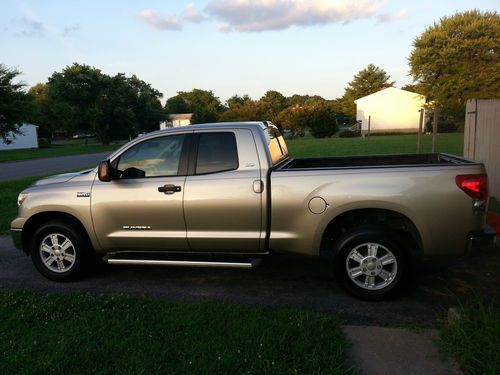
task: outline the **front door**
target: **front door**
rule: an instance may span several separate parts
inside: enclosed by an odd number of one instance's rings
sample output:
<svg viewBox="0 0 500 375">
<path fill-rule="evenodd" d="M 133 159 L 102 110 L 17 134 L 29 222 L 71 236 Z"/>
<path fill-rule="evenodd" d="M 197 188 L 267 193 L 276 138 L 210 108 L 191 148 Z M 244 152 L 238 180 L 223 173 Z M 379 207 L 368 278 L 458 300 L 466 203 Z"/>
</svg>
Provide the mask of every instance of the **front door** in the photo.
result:
<svg viewBox="0 0 500 375">
<path fill-rule="evenodd" d="M 134 145 L 112 161 L 118 172 L 116 178 L 109 182 L 102 182 L 96 177 L 91 194 L 91 213 L 95 231 L 101 245 L 106 250 L 185 250 L 189 247 L 186 238 L 186 226 L 183 213 L 183 199 L 185 179 L 185 172 L 181 157 L 184 151 L 187 136 L 183 134 L 155 137 Z"/>
</svg>

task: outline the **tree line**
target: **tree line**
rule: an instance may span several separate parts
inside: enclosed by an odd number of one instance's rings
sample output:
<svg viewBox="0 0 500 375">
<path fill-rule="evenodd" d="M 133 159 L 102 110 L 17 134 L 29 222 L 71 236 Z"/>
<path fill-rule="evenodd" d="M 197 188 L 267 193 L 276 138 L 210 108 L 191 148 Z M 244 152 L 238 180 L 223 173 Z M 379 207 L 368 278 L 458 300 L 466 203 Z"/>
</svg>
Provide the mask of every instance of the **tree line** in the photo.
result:
<svg viewBox="0 0 500 375">
<path fill-rule="evenodd" d="M 50 138 L 57 130 L 70 134 L 78 131 L 95 133 L 100 142 L 106 144 L 113 140 L 134 137 L 140 132 L 156 130 L 160 122 L 166 120 L 170 113 L 193 113 L 193 123 L 228 121 L 270 120 L 295 134 L 300 134 L 306 126 L 314 137 L 327 137 L 334 134 L 339 125 L 355 123 L 355 100 L 395 84 L 385 70 L 372 64 L 358 72 L 348 84 L 342 97 L 332 100 L 328 100 L 316 95 L 294 95 L 286 97 L 278 91 L 270 90 L 256 101 L 247 95 L 234 95 L 224 103 L 209 90 L 194 89 L 188 92 L 179 92 L 161 105 L 162 93 L 133 74 L 130 78 L 121 73 L 114 76 L 107 75 L 95 67 L 76 63 L 49 77 L 46 83 L 40 83 L 28 89 L 24 84 L 15 81 L 20 72 L 0 64 L 0 137 L 5 138 L 10 131 L 16 131 L 16 123 L 29 122 L 38 125 L 40 136 Z M 465 103 L 468 98 L 494 98 L 500 96 L 500 61 L 498 55 L 500 35 L 500 18 L 497 12 L 482 12 L 474 10 L 443 18 L 429 27 L 413 41 L 413 50 L 409 58 L 410 73 L 415 83 L 402 88 L 424 95 L 446 115 L 453 116 L 458 123 L 464 119 Z"/>
</svg>

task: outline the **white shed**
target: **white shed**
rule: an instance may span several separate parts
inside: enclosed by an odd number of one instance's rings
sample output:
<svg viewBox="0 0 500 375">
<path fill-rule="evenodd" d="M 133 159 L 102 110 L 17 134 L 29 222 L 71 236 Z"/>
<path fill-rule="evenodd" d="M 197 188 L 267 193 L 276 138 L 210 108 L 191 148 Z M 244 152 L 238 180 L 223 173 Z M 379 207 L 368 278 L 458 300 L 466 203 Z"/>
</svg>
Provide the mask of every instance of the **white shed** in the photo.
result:
<svg viewBox="0 0 500 375">
<path fill-rule="evenodd" d="M 38 126 L 31 124 L 24 124 L 19 127 L 20 134 L 13 134 L 12 132 L 7 135 L 7 138 L 12 142 L 7 144 L 0 138 L 0 150 L 22 149 L 33 148 L 38 148 L 38 139 L 37 130 Z"/>
<path fill-rule="evenodd" d="M 355 100 L 357 108 L 356 118 L 358 122 L 361 122 L 361 130 L 362 134 L 368 133 L 368 124 L 370 121 L 370 132 L 418 132 L 420 114 L 419 110 L 423 108 L 425 103 L 425 97 L 419 94 L 391 87 Z"/>
</svg>

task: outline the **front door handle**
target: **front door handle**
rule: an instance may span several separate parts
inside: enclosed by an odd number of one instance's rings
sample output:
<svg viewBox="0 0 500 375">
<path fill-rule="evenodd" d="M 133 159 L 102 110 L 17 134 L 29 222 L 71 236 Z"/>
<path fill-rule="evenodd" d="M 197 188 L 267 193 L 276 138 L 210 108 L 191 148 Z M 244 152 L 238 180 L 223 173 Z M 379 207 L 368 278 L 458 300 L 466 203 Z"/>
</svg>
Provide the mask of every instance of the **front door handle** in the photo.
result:
<svg viewBox="0 0 500 375">
<path fill-rule="evenodd" d="M 177 186 L 172 184 L 166 184 L 166 185 L 158 187 L 158 192 L 162 192 L 165 194 L 172 194 L 176 192 L 180 192 L 181 190 L 181 186 Z"/>
</svg>

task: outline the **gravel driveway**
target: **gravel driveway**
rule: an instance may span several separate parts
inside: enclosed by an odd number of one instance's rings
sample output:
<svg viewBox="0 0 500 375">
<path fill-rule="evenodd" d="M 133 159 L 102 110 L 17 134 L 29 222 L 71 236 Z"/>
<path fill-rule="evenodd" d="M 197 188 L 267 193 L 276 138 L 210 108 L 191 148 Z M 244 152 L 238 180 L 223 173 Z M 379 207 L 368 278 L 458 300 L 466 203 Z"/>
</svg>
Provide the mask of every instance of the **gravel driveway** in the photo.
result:
<svg viewBox="0 0 500 375">
<path fill-rule="evenodd" d="M 114 294 L 121 293 L 146 295 L 184 302 L 211 301 L 265 306 L 294 308 L 338 314 L 344 318 L 347 324 L 362 325 L 392 325 L 421 324 L 431 326 L 444 316 L 446 309 L 476 295 L 485 297 L 488 301 L 499 296 L 500 249 L 451 262 L 447 269 L 425 266 L 417 288 L 413 286 L 406 295 L 392 301 L 373 303 L 358 301 L 341 290 L 329 271 L 328 265 L 318 260 L 278 256 L 269 257 L 259 268 L 251 270 L 208 269 L 192 268 L 121 266 L 102 265 L 90 276 L 83 280 L 69 283 L 58 283 L 49 281 L 39 275 L 32 264 L 31 259 L 15 249 L 9 237 L 0 236 L 0 288 L 25 289 L 43 292 L 87 292 L 99 294 Z"/>
</svg>

